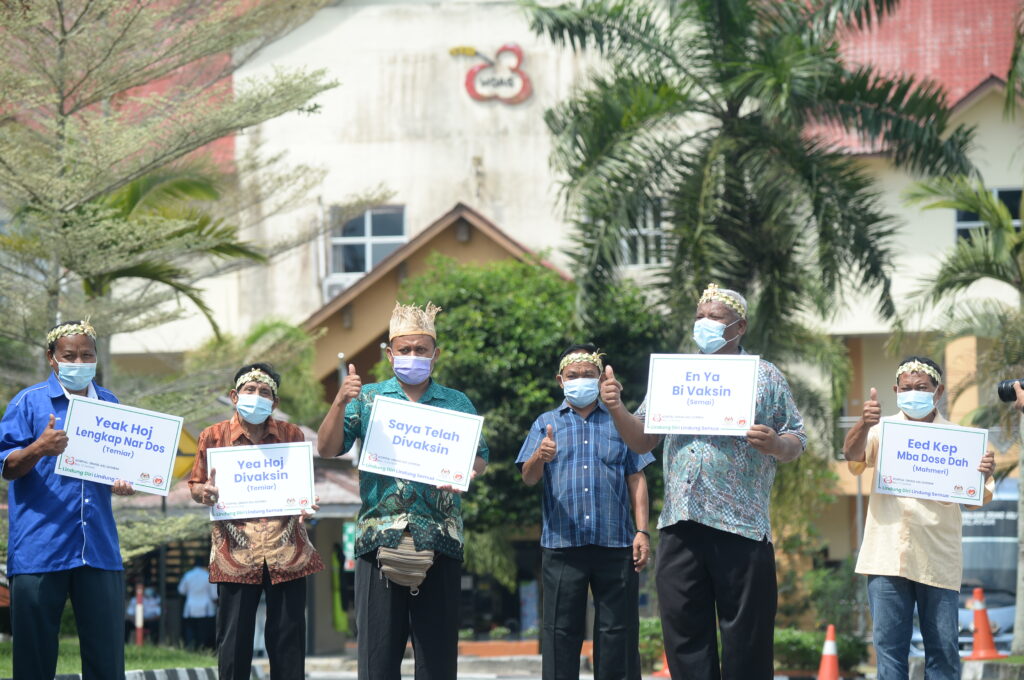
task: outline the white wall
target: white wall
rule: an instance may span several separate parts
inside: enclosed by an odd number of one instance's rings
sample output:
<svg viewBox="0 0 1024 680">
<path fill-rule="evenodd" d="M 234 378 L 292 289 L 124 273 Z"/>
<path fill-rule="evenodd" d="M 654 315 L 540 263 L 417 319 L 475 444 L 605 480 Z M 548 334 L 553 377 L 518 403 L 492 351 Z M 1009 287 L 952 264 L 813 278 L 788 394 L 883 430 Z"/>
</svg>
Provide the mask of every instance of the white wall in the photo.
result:
<svg viewBox="0 0 1024 680">
<path fill-rule="evenodd" d="M 863 160 L 866 167 L 876 178 L 884 207 L 898 219 L 900 227 L 894 242 L 896 255 L 893 274 L 893 294 L 900 308 L 910 307 L 910 296 L 921 287 L 923 279 L 936 271 L 940 259 L 955 243 L 955 211 L 942 209 L 928 210 L 905 204 L 904 193 L 914 184 L 915 179 L 900 171 L 893 170 L 888 161 L 879 157 Z M 978 128 L 970 157 L 982 174 L 987 186 L 1003 188 L 1020 187 L 1024 181 L 1024 139 L 1020 123 L 1004 120 L 1002 113 L 1002 91 L 989 91 L 977 101 L 965 107 L 954 120 L 956 124 L 963 122 Z M 851 290 L 848 301 L 849 307 L 829 325 L 829 332 L 838 335 L 857 335 L 890 332 L 890 327 L 874 310 L 874 296 L 861 295 Z M 968 298 L 998 298 L 1010 303 L 1016 302 L 1016 295 L 1010 286 L 984 281 L 971 287 Z M 945 307 L 930 309 L 931 315 L 916 321 L 913 328 L 931 327 L 935 314 L 945 311 Z"/>
<path fill-rule="evenodd" d="M 293 232 L 296 226 L 321 218 L 327 205 L 344 201 L 350 195 L 384 185 L 394 193 L 390 203 L 405 205 L 406 233 L 412 236 L 461 201 L 483 213 L 520 242 L 534 250 L 548 250 L 554 262 L 566 262 L 559 250 L 568 232 L 557 204 L 557 182 L 549 166 L 550 144 L 543 111 L 566 97 L 584 67 L 584 61 L 536 36 L 528 29 L 524 12 L 513 2 L 480 1 L 468 2 L 387 2 L 355 0 L 322 10 L 310 22 L 268 49 L 238 77 L 265 75 L 273 66 L 325 68 L 341 85 L 317 98 L 322 111 L 316 115 L 290 114 L 263 124 L 258 132 L 267 153 L 286 151 L 291 162 L 323 167 L 327 178 L 308 203 L 274 219 L 248 238 L 262 240 Z M 255 322 L 270 315 L 300 322 L 323 303 L 319 281 L 325 250 L 314 243 L 275 261 L 272 266 L 223 277 L 207 284 L 207 301 L 216 309 L 228 332 L 243 333 Z M 448 53 L 455 46 L 470 46 L 491 57 L 504 43 L 518 43 L 525 52 L 522 68 L 532 80 L 533 96 L 520 105 L 473 101 L 464 87 L 466 72 L 482 60 Z M 182 350 L 209 334 L 204 321 L 194 318 L 153 331 L 115 339 L 115 351 Z M 238 137 L 239 155 L 250 141 L 245 135 Z"/>
</svg>

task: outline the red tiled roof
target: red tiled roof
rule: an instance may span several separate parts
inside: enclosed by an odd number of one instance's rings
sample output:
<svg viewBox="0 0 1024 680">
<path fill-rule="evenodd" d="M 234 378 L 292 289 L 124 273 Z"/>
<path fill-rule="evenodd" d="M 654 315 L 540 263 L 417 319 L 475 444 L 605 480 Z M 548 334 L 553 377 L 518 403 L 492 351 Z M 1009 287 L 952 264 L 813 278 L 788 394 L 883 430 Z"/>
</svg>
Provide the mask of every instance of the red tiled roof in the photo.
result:
<svg viewBox="0 0 1024 680">
<path fill-rule="evenodd" d="M 875 66 L 882 75 L 913 75 L 920 79 L 936 82 L 945 88 L 949 106 L 959 105 L 987 83 L 1005 82 L 1014 40 L 1014 23 L 1020 0 L 904 0 L 898 10 L 868 32 L 852 32 L 842 40 L 842 53 L 851 66 L 867 64 Z M 808 133 L 825 137 L 849 153 L 872 154 L 883 151 L 879 144 L 862 141 L 848 132 L 824 126 L 812 126 Z"/>
<path fill-rule="evenodd" d="M 992 75 L 1005 79 L 1013 46 L 1015 17 L 1020 5 L 1020 0 L 903 0 L 899 9 L 871 31 L 854 33 L 843 40 L 842 52 L 849 61 L 859 64 L 873 64 L 886 74 L 909 73 L 938 82 L 946 88 L 950 104 L 954 104 Z"/>
</svg>

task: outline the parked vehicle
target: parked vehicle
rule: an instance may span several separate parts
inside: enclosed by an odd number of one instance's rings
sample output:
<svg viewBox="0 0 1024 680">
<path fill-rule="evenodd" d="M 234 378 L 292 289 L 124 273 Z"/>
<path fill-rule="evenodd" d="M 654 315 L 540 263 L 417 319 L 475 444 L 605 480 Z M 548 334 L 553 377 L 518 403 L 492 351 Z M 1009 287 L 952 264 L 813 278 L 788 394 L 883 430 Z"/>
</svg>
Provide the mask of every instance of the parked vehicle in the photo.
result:
<svg viewBox="0 0 1024 680">
<path fill-rule="evenodd" d="M 960 595 L 959 626 L 959 644 L 961 657 L 969 655 L 972 649 L 974 628 L 973 589 L 977 587 L 983 588 L 988 616 L 996 647 L 1001 652 L 1008 653 L 1012 642 L 1015 611 L 1018 547 L 1017 521 L 1019 488 L 1017 479 L 1005 478 L 997 484 L 993 500 L 977 510 L 963 509 L 963 576 Z M 915 614 L 915 626 L 912 638 L 911 656 L 924 656 L 923 643 Z"/>
</svg>

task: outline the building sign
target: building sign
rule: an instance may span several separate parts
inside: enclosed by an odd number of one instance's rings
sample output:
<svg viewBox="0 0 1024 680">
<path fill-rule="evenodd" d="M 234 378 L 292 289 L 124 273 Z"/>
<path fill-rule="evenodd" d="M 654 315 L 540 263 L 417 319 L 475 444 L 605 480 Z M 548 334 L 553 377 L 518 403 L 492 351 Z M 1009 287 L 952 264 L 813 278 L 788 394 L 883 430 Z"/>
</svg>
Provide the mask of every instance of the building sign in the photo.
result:
<svg viewBox="0 0 1024 680">
<path fill-rule="evenodd" d="M 483 63 L 476 64 L 468 70 L 465 79 L 465 87 L 470 97 L 477 101 L 496 100 L 509 105 L 520 104 L 532 95 L 532 84 L 529 77 L 522 69 L 524 58 L 522 48 L 515 43 L 508 43 L 499 48 L 492 59 L 482 54 L 472 47 L 454 47 L 449 52 L 455 56 L 470 56 L 482 59 Z"/>
</svg>

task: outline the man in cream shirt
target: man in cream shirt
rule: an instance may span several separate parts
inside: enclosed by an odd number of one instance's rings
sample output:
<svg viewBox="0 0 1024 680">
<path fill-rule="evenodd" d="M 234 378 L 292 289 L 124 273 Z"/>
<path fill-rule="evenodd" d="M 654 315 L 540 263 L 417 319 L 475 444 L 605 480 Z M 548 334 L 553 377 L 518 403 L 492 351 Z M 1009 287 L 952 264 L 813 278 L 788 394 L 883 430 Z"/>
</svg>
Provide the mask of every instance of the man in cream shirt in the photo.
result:
<svg viewBox="0 0 1024 680">
<path fill-rule="evenodd" d="M 872 493 L 869 502 L 863 540 L 855 571 L 868 576 L 868 595 L 873 621 L 873 638 L 878 661 L 878 680 L 906 680 L 914 610 L 916 603 L 925 650 L 928 680 L 957 680 L 961 677 L 958 647 L 958 608 L 962 574 L 961 513 L 960 504 Z M 937 413 L 936 406 L 944 390 L 941 368 L 929 358 L 913 356 L 901 361 L 897 369 L 895 391 L 900 412 L 895 418 L 940 424 L 950 422 Z M 875 388 L 865 403 L 862 416 L 845 437 L 843 450 L 851 472 L 857 476 L 876 464 L 878 456 L 881 412 Z M 990 501 L 994 487 L 991 477 L 995 465 L 992 451 L 984 453 L 978 468 L 986 478 L 983 503 Z"/>
</svg>

